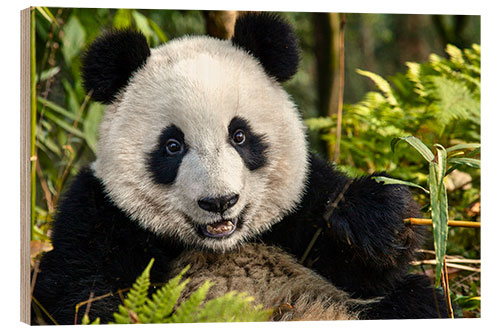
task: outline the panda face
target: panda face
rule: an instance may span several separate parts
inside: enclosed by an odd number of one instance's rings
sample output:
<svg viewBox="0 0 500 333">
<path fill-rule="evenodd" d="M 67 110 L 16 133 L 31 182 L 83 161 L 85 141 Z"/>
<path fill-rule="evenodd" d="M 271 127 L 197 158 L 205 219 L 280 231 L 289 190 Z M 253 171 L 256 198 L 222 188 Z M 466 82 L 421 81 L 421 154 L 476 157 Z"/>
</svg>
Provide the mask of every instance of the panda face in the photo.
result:
<svg viewBox="0 0 500 333">
<path fill-rule="evenodd" d="M 190 37 L 168 43 L 152 52 L 146 63 L 133 77 L 116 101 L 110 105 L 101 125 L 97 160 L 94 168 L 97 176 L 102 180 L 111 199 L 141 225 L 157 234 L 175 238 L 187 244 L 217 250 L 230 249 L 240 242 L 265 231 L 296 205 L 302 194 L 307 165 L 304 129 L 295 107 L 279 84 L 267 75 L 256 60 L 247 53 L 232 46 L 229 42 L 203 37 Z"/>
</svg>

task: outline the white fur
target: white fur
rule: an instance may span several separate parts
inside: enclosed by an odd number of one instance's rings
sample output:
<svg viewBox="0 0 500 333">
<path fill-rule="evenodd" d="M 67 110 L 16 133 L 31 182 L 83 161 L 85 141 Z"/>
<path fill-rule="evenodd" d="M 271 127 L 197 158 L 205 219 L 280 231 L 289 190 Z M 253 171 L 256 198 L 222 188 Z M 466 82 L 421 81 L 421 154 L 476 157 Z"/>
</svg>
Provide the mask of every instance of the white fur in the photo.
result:
<svg viewBox="0 0 500 333">
<path fill-rule="evenodd" d="M 280 84 L 265 74 L 258 61 L 242 50 L 236 48 L 229 42 L 206 37 L 186 37 L 168 43 L 153 50 L 145 66 L 136 73 L 117 99 L 108 109 L 101 125 L 95 173 L 102 180 L 111 199 L 144 227 L 158 234 L 177 238 L 188 244 L 219 250 L 230 249 L 240 242 L 269 228 L 297 205 L 304 189 L 307 166 L 305 131 L 297 110 Z M 191 147 L 181 163 L 174 184 L 162 185 L 154 182 L 147 169 L 147 154 L 155 149 L 162 130 L 173 123 L 184 133 L 185 142 Z M 236 205 L 225 213 L 224 218 L 238 217 L 244 207 L 248 207 L 245 222 L 239 231 L 222 240 L 203 238 L 196 234 L 192 225 L 184 216 L 199 224 L 207 224 L 221 218 L 200 208 L 196 203 L 201 197 L 226 195 L 230 193 L 238 193 L 240 197 Z M 236 115 L 247 120 L 255 133 L 264 136 L 269 146 L 266 166 L 250 172 L 236 151 L 228 142 L 228 125 Z"/>
</svg>

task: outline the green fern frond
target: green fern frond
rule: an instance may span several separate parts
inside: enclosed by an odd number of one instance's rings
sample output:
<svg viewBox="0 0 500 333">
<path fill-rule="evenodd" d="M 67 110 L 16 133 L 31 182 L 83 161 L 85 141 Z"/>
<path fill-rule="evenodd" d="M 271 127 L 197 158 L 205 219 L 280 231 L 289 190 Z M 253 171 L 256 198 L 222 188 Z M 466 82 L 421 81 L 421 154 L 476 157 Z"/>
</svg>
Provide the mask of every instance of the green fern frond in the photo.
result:
<svg viewBox="0 0 500 333">
<path fill-rule="evenodd" d="M 138 314 L 142 312 L 142 309 L 146 301 L 150 284 L 150 271 L 154 261 L 152 258 L 151 260 L 141 275 L 137 279 L 128 293 L 124 301 L 124 306 L 122 305 L 119 306 L 119 312 L 114 314 L 115 321 L 118 323 L 131 323 L 139 321 Z"/>
<path fill-rule="evenodd" d="M 450 57 L 451 62 L 456 64 L 460 66 L 465 64 L 465 62 L 462 51 L 454 45 L 448 44 L 445 49 L 445 51 Z"/>
<path fill-rule="evenodd" d="M 234 290 L 218 298 L 208 301 L 198 315 L 198 322 L 249 322 L 268 321 L 273 311 L 270 309 L 263 309 L 261 305 L 251 306 L 254 301 L 253 297 L 248 296 L 246 293 L 237 293 Z M 231 306 L 227 306 L 227 304 L 231 304 Z"/>
<path fill-rule="evenodd" d="M 408 70 L 406 74 L 406 76 L 410 81 L 414 83 L 414 92 L 420 96 L 422 97 L 426 97 L 427 93 L 425 88 L 420 78 L 421 72 L 421 65 L 417 63 L 411 62 L 407 62 L 406 64 L 408 68 Z"/>
<path fill-rule="evenodd" d="M 377 74 L 371 72 L 358 69 L 357 68 L 356 72 L 361 75 L 365 76 L 371 79 L 376 85 L 380 91 L 382 91 L 388 103 L 393 106 L 397 106 L 399 104 L 398 103 L 394 95 L 391 87 L 388 81 L 387 81 Z"/>
<path fill-rule="evenodd" d="M 165 322 L 172 312 L 189 280 L 189 279 L 184 280 L 182 283 L 180 282 L 183 276 L 191 266 L 187 265 L 178 275 L 173 278 L 153 295 L 152 298 L 147 300 L 143 308 L 143 312 L 139 316 L 140 321 L 144 323 L 154 323 Z"/>
<path fill-rule="evenodd" d="M 114 314 L 115 323 L 119 324 L 142 323 L 178 323 L 201 322 L 252 321 L 269 321 L 273 310 L 263 309 L 262 305 L 253 305 L 253 298 L 241 293 L 230 292 L 218 298 L 206 301 L 207 293 L 214 283 L 206 280 L 199 288 L 192 292 L 186 301 L 179 303 L 179 299 L 190 279 L 181 280 L 189 268 L 188 266 L 176 276 L 169 281 L 148 299 L 147 292 L 150 284 L 149 277 L 149 272 L 153 263 L 153 259 L 134 284 L 123 305 L 118 306 L 118 311 Z"/>
<path fill-rule="evenodd" d="M 432 78 L 432 81 L 434 85 L 434 95 L 437 101 L 436 104 L 439 108 L 443 125 L 447 125 L 451 120 L 458 119 L 467 119 L 479 121 L 480 109 L 480 102 L 474 98 L 468 88 L 464 84 L 457 81 L 453 81 L 447 78 L 437 76 Z M 477 117 L 470 117 L 470 115 L 474 115 Z"/>
<path fill-rule="evenodd" d="M 215 284 L 209 281 L 205 281 L 200 288 L 191 294 L 187 300 L 180 305 L 172 316 L 167 322 L 178 323 L 188 323 L 195 322 L 199 311 L 202 304 L 205 299 L 209 289 Z"/>
</svg>

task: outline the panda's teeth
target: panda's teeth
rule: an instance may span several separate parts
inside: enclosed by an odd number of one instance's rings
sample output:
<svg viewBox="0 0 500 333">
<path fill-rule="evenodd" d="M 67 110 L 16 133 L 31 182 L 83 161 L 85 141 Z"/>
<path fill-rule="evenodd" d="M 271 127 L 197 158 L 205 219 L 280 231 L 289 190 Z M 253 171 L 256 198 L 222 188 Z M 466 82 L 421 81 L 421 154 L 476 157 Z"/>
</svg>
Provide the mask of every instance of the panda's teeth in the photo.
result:
<svg viewBox="0 0 500 333">
<path fill-rule="evenodd" d="M 234 224 L 230 221 L 225 221 L 220 223 L 216 223 L 212 225 L 207 225 L 206 228 L 208 232 L 215 235 L 225 233 L 230 231 L 234 228 Z"/>
</svg>

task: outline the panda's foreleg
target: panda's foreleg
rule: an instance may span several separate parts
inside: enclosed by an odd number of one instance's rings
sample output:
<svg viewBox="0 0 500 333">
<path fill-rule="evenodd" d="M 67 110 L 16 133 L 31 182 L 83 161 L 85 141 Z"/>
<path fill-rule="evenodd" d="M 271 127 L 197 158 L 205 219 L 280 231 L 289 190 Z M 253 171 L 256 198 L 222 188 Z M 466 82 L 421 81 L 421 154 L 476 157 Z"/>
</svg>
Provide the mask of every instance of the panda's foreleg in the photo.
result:
<svg viewBox="0 0 500 333">
<path fill-rule="evenodd" d="M 403 186 L 379 184 L 369 176 L 353 179 L 336 170 L 327 162 L 311 154 L 307 189 L 298 210 L 284 218 L 282 222 L 274 226 L 272 232 L 265 236 L 267 241 L 278 244 L 296 255 L 307 266 L 311 267 L 332 281 L 335 285 L 356 295 L 364 297 L 380 296 L 393 289 L 396 282 L 401 280 L 407 273 L 409 262 L 415 258 L 416 251 L 421 245 L 421 229 L 405 224 L 402 219 L 419 215 L 419 210 L 408 189 Z"/>
</svg>

